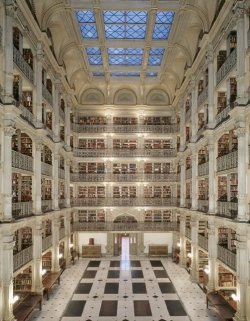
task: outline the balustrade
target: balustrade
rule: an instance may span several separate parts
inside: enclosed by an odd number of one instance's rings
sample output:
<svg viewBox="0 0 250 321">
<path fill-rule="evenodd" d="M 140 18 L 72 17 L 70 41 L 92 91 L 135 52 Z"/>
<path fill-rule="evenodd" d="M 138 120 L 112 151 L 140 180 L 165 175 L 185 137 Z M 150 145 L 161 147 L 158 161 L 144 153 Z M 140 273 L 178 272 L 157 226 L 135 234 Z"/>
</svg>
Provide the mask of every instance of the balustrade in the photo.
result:
<svg viewBox="0 0 250 321">
<path fill-rule="evenodd" d="M 208 97 L 208 87 L 207 85 L 199 95 L 198 98 L 198 106 L 202 105 L 201 104 L 205 102 Z"/>
<path fill-rule="evenodd" d="M 208 238 L 200 234 L 198 234 L 198 246 L 199 246 L 207 251 L 208 251 Z"/>
<path fill-rule="evenodd" d="M 216 74 L 216 80 L 217 85 L 222 81 L 236 64 L 237 60 L 237 51 L 238 50 L 234 49 L 227 58 Z"/>
<path fill-rule="evenodd" d="M 49 91 L 44 85 L 43 83 L 42 86 L 42 95 L 53 108 L 53 100 L 52 95 Z"/>
<path fill-rule="evenodd" d="M 48 248 L 52 246 L 52 235 L 49 235 L 45 237 L 42 239 L 42 250 L 43 252 L 47 250 Z"/>
<path fill-rule="evenodd" d="M 13 60 L 16 65 L 30 81 L 31 82 L 33 83 L 34 81 L 34 73 L 32 69 L 28 63 L 27 63 L 19 50 L 13 46 Z"/>
<path fill-rule="evenodd" d="M 60 240 L 64 238 L 65 236 L 65 228 L 63 227 L 62 226 L 59 230 L 59 238 Z"/>
<path fill-rule="evenodd" d="M 31 246 L 13 255 L 13 268 L 14 272 L 16 271 L 29 262 L 33 259 L 33 246 Z"/>
<path fill-rule="evenodd" d="M 20 109 L 21 113 L 21 117 L 22 117 L 29 122 L 29 123 L 34 124 L 35 118 L 33 114 L 34 113 L 32 113 L 25 107 L 21 104 L 17 107 Z"/>
<path fill-rule="evenodd" d="M 229 105 L 228 106 L 221 111 L 221 112 L 216 115 L 216 122 L 217 126 L 219 124 L 229 117 L 229 113 L 231 110 L 233 106 Z"/>
<path fill-rule="evenodd" d="M 27 201 L 29 202 L 18 202 L 12 203 L 12 214 L 13 218 L 18 219 L 32 215 L 33 211 L 33 202 L 31 201 Z"/>
<path fill-rule="evenodd" d="M 186 169 L 186 174 L 185 175 L 186 179 L 191 179 L 192 177 L 192 168 L 188 168 L 190 169 Z"/>
<path fill-rule="evenodd" d="M 52 165 L 44 162 L 41 162 L 41 171 L 42 175 L 51 176 L 52 176 Z"/>
<path fill-rule="evenodd" d="M 191 239 L 191 228 L 189 227 L 185 227 L 185 236 L 190 239 Z"/>
<path fill-rule="evenodd" d="M 231 152 L 225 155 L 221 156 L 217 158 L 217 172 L 231 169 L 239 167 L 238 166 L 238 150 Z"/>
<path fill-rule="evenodd" d="M 52 211 L 52 200 L 50 199 L 48 200 L 43 200 L 41 201 L 42 211 L 42 212 L 46 213 L 44 212 Z"/>
<path fill-rule="evenodd" d="M 189 198 L 186 198 L 185 201 L 185 207 L 187 208 L 191 208 L 192 202 L 193 201 Z"/>
<path fill-rule="evenodd" d="M 237 217 L 238 209 L 238 203 L 236 202 L 227 202 L 217 201 L 217 215 L 227 217 L 231 219 L 235 219 Z"/>
<path fill-rule="evenodd" d="M 220 245 L 217 245 L 217 258 L 232 269 L 232 270 L 236 271 L 236 261 L 237 255 L 228 249 Z"/>
<path fill-rule="evenodd" d="M 32 157 L 21 153 L 16 151 L 12 150 L 12 167 L 29 171 L 33 171 L 33 159 Z"/>
<path fill-rule="evenodd" d="M 208 212 L 209 202 L 208 200 L 200 200 L 199 198 L 198 203 L 198 210 L 202 212 L 206 212 L 204 213 Z"/>
<path fill-rule="evenodd" d="M 198 176 L 205 176 L 209 174 L 209 162 L 208 162 L 198 165 Z"/>
</svg>

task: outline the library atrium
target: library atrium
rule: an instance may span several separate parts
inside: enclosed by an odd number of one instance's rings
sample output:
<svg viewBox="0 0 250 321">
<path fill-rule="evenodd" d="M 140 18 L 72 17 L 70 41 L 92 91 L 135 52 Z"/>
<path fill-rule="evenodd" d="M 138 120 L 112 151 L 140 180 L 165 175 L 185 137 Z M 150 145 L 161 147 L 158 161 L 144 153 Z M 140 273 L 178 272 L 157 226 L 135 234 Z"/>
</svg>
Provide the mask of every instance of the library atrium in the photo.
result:
<svg viewBox="0 0 250 321">
<path fill-rule="evenodd" d="M 0 321 L 141 321 L 250 321 L 250 127 L 250 0 L 0 0 L 0 279 Z"/>
</svg>

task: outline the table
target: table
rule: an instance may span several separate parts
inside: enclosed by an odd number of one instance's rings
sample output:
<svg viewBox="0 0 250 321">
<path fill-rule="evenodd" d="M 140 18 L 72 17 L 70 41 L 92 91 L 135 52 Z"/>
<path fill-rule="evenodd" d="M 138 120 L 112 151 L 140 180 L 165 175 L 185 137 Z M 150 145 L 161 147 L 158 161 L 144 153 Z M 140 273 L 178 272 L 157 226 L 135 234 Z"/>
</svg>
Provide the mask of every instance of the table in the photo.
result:
<svg viewBox="0 0 250 321">
<path fill-rule="evenodd" d="M 219 292 L 220 291 L 214 291 L 206 294 L 207 309 L 209 307 L 209 303 L 214 306 L 219 315 L 223 320 L 228 321 L 233 321 L 233 318 L 236 311 L 233 308 L 223 297 Z"/>
<path fill-rule="evenodd" d="M 52 287 L 57 283 L 60 284 L 60 278 L 61 272 L 47 272 L 45 277 L 42 282 L 43 283 L 44 291 L 45 296 L 46 295 L 48 301 L 49 297 L 49 293 L 52 291 Z"/>
</svg>

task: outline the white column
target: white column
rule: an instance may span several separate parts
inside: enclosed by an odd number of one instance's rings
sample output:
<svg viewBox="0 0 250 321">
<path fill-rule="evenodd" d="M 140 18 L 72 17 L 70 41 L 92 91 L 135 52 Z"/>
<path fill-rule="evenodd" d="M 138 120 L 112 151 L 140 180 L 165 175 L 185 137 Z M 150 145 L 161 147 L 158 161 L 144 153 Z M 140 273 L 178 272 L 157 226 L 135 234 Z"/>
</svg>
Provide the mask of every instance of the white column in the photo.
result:
<svg viewBox="0 0 250 321">
<path fill-rule="evenodd" d="M 38 43 L 37 48 L 35 63 L 35 74 L 34 72 L 35 78 L 35 83 L 34 98 L 34 102 L 33 106 L 34 110 L 35 124 L 36 128 L 41 128 L 43 127 L 42 118 L 42 111 L 43 113 L 42 104 L 43 99 L 42 96 L 42 72 L 43 66 L 42 62 L 44 58 L 44 54 L 43 47 L 42 43 Z"/>
<path fill-rule="evenodd" d="M 65 203 L 66 207 L 70 207 L 70 167 L 71 161 L 69 160 L 65 160 L 64 164 L 65 170 Z"/>
<path fill-rule="evenodd" d="M 58 176 L 59 168 L 60 155 L 55 153 L 53 153 L 53 172 L 52 189 L 53 193 L 52 197 L 53 205 L 53 210 L 59 210 L 58 201 L 59 192 L 58 187 L 59 180 Z"/>
<path fill-rule="evenodd" d="M 186 244 L 185 235 L 186 223 L 186 219 L 184 215 L 183 214 L 180 218 L 180 264 L 182 267 L 186 267 Z"/>
<path fill-rule="evenodd" d="M 57 272 L 60 271 L 59 260 L 59 232 L 60 222 L 58 218 L 53 218 L 52 221 L 52 270 L 53 272 Z"/>
<path fill-rule="evenodd" d="M 240 221 L 247 221 L 248 219 L 247 197 L 247 174 L 246 176 L 248 166 L 247 161 L 246 153 L 247 149 L 246 140 L 247 142 L 246 135 L 246 129 L 247 128 L 243 127 L 237 129 L 238 143 L 238 215 L 237 219 Z"/>
<path fill-rule="evenodd" d="M 216 109 L 215 102 L 215 95 L 214 91 L 215 85 L 215 73 L 214 56 L 214 52 L 212 44 L 208 44 L 208 50 L 206 56 L 208 64 L 208 124 L 208 128 L 214 128 L 215 126 L 215 118 L 216 112 L 215 107 Z"/>
<path fill-rule="evenodd" d="M 2 297 L 3 309 L 3 320 L 6 321 L 10 321 L 15 320 L 13 313 L 13 305 L 12 301 L 13 297 L 13 249 L 14 245 L 13 238 L 13 234 L 7 234 L 2 236 L 2 247 L 3 251 L 2 252 L 4 260 L 4 264 L 2 264 L 2 291 L 3 299 Z"/>
<path fill-rule="evenodd" d="M 33 230 L 33 258 L 32 279 L 32 291 L 35 292 L 42 293 L 43 291 L 42 276 L 42 224 L 41 222 L 37 222 L 34 229 Z"/>
<path fill-rule="evenodd" d="M 71 151 L 70 140 L 71 127 L 70 118 L 71 106 L 71 102 L 68 100 L 65 105 L 65 148 L 67 151 Z"/>
<path fill-rule="evenodd" d="M 216 265 L 217 258 L 217 254 L 218 234 L 218 229 L 215 227 L 213 217 L 209 219 L 208 226 L 208 263 L 209 267 L 208 284 L 208 290 L 211 291 L 215 290 L 217 285 L 217 274 L 218 276 L 217 269 L 217 263 Z"/>
<path fill-rule="evenodd" d="M 4 52 L 4 71 L 3 75 L 4 77 L 3 92 L 1 96 L 4 103 L 9 104 L 13 103 L 13 25 L 15 13 L 17 6 L 16 1 L 12 0 L 8 0 L 10 1 L 5 1 L 5 14 L 4 16 L 5 20 L 3 33 L 4 49 L 3 54 Z"/>
<path fill-rule="evenodd" d="M 190 224 L 191 226 L 191 247 L 192 261 L 190 274 L 190 278 L 192 282 L 197 282 L 199 281 L 199 277 L 198 260 L 199 260 L 198 255 L 198 228 L 199 222 L 197 218 L 193 218 L 192 216 Z"/>
<path fill-rule="evenodd" d="M 66 265 L 67 267 L 70 263 L 71 258 L 70 247 L 70 235 L 71 231 L 70 222 L 70 210 L 68 214 L 68 215 L 64 217 L 65 234 L 64 251 L 64 257 L 66 260 Z"/>
<path fill-rule="evenodd" d="M 192 79 L 190 84 L 192 89 L 192 95 L 191 114 L 191 137 L 190 141 L 192 142 L 196 142 L 197 137 L 198 123 L 198 116 L 197 107 L 198 91 L 198 87 L 197 87 L 195 79 Z"/>
<path fill-rule="evenodd" d="M 198 208 L 198 181 L 197 177 L 198 167 L 198 158 L 197 151 L 194 149 L 192 149 L 192 153 L 191 157 L 192 163 L 192 208 L 190 209 L 195 210 L 199 209 Z"/>
<path fill-rule="evenodd" d="M 185 177 L 186 172 L 185 171 L 185 164 L 184 159 L 181 159 L 180 162 L 181 167 L 180 180 L 180 207 L 185 207 L 186 188 Z"/>
<path fill-rule="evenodd" d="M 209 179 L 208 177 L 209 183 L 209 213 L 211 214 L 215 214 L 216 210 L 216 195 L 215 193 L 217 188 L 216 183 L 217 182 L 216 175 L 216 164 L 215 147 L 215 143 L 213 139 L 213 137 L 209 137 L 208 140 L 209 163 L 208 165 L 209 167 Z"/>
<path fill-rule="evenodd" d="M 34 162 L 34 166 L 33 185 L 32 183 L 33 188 L 34 196 L 33 194 L 34 206 L 34 214 L 38 215 L 41 214 L 41 199 L 42 195 L 41 186 L 41 153 L 44 147 L 41 141 L 36 141 L 35 144 L 35 153 Z"/>
<path fill-rule="evenodd" d="M 186 146 L 186 112 L 185 105 L 183 100 L 181 100 L 179 105 L 180 113 L 180 151 L 184 151 Z"/>
<path fill-rule="evenodd" d="M 4 149 L 3 161 L 4 159 L 3 168 L 3 187 L 4 185 L 3 192 L 3 221 L 11 221 L 12 219 L 12 137 L 15 133 L 15 129 L 11 126 L 6 126 L 8 127 L 4 127 Z"/>
<path fill-rule="evenodd" d="M 52 126 L 54 134 L 54 141 L 56 142 L 60 142 L 60 126 L 59 107 L 59 92 L 61 89 L 61 84 L 59 80 L 57 80 L 54 86 L 53 99 L 53 114 L 52 119 L 53 123 Z"/>
</svg>

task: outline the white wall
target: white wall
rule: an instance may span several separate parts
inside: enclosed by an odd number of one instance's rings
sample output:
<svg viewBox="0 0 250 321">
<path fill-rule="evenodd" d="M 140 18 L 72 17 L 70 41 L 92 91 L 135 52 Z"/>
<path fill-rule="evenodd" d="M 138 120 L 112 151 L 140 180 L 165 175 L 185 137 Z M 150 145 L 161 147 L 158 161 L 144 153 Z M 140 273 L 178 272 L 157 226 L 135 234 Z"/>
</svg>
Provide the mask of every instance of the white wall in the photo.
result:
<svg viewBox="0 0 250 321">
<path fill-rule="evenodd" d="M 101 245 L 101 250 L 104 255 L 106 253 L 107 237 L 107 233 L 91 233 L 83 232 L 85 233 L 78 232 L 78 242 L 80 251 L 81 253 L 82 245 L 88 245 L 89 243 L 89 238 L 94 238 L 94 244 L 97 245 Z"/>
<path fill-rule="evenodd" d="M 171 232 L 167 233 L 144 233 L 144 239 L 145 253 L 148 253 L 148 245 L 160 244 L 161 245 L 168 245 L 168 253 L 172 253 L 173 237 L 173 233 Z"/>
</svg>

